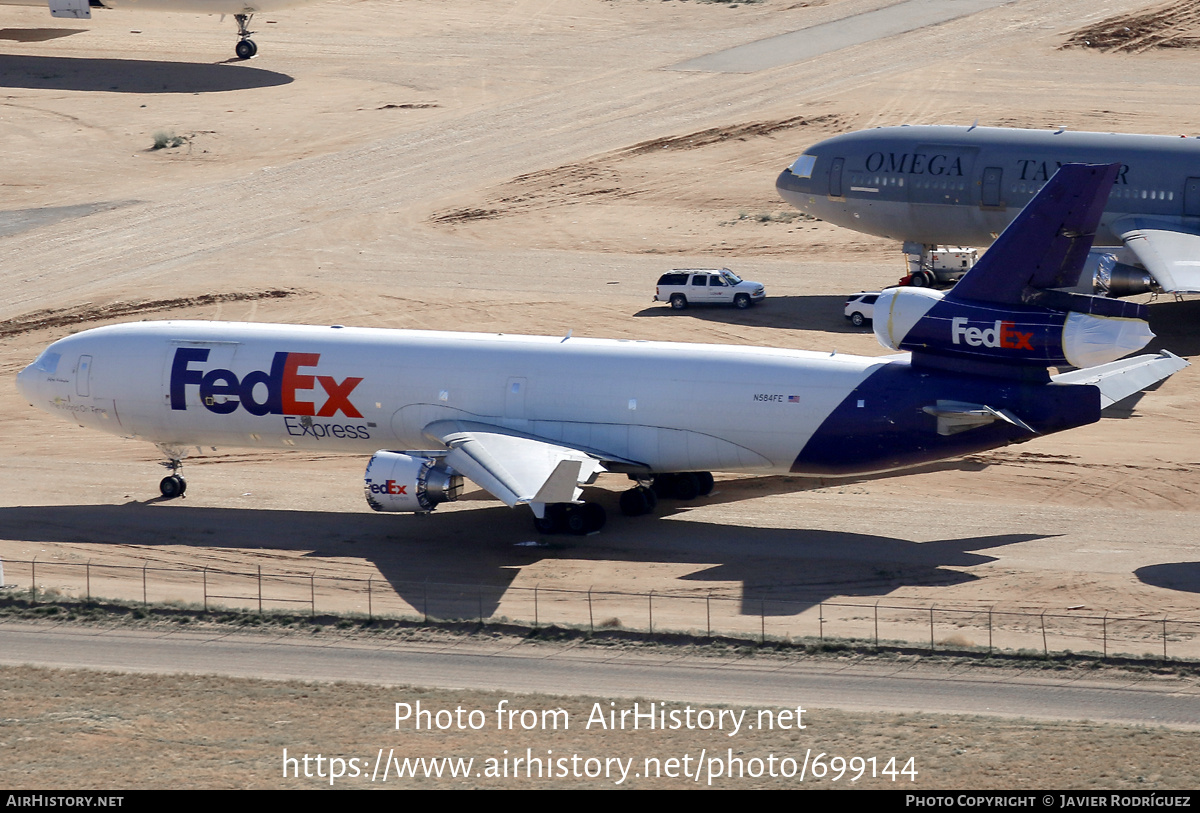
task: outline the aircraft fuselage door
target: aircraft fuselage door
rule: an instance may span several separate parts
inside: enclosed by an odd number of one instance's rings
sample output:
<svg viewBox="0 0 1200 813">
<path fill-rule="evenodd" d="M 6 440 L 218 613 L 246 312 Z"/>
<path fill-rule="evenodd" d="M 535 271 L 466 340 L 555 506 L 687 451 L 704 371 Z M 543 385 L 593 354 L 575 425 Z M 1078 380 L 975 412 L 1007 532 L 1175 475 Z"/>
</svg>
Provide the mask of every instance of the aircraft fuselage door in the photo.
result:
<svg viewBox="0 0 1200 813">
<path fill-rule="evenodd" d="M 90 374 L 92 363 L 92 356 L 88 355 L 82 355 L 79 359 L 75 373 L 77 395 L 84 397 L 90 397 Z"/>
<path fill-rule="evenodd" d="M 48 4 L 52 17 L 82 19 L 90 19 L 90 0 L 48 0 Z"/>
<path fill-rule="evenodd" d="M 833 159 L 830 170 L 829 181 L 829 195 L 832 197 L 843 197 L 842 175 L 845 159 L 839 157 Z"/>
<path fill-rule="evenodd" d="M 504 414 L 506 418 L 526 419 L 526 402 L 525 398 L 527 386 L 527 380 L 523 377 L 510 377 L 506 381 Z"/>
<path fill-rule="evenodd" d="M 999 207 L 1003 205 L 1001 194 L 1002 180 L 1002 167 L 987 167 L 983 170 L 981 196 L 981 205 L 987 207 Z"/>
<path fill-rule="evenodd" d="M 1200 178 L 1190 177 L 1185 180 L 1184 209 L 1183 216 L 1200 217 Z"/>
</svg>

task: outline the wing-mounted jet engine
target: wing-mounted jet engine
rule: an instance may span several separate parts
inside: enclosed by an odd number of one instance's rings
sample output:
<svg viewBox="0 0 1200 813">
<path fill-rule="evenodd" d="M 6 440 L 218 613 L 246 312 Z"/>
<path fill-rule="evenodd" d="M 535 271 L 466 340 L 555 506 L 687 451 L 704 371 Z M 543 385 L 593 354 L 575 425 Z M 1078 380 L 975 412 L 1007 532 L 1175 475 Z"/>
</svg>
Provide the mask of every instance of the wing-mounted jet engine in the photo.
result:
<svg viewBox="0 0 1200 813">
<path fill-rule="evenodd" d="M 982 259 L 948 292 L 909 287 L 888 289 L 876 300 L 874 324 L 877 337 L 886 348 L 912 351 L 914 365 L 1028 380 L 1049 380 L 1048 367 L 1088 367 L 1113 361 L 1141 349 L 1153 338 L 1144 304 L 1056 290 L 1073 284 L 1087 263 L 1108 190 L 1121 165 L 1065 165 L 987 251 Z"/>
</svg>

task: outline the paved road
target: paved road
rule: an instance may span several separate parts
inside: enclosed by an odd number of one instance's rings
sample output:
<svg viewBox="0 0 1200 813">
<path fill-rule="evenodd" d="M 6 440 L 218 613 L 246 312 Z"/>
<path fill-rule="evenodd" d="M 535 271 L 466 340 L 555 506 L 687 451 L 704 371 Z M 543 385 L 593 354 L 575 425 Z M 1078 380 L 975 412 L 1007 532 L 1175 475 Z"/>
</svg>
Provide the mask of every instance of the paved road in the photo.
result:
<svg viewBox="0 0 1200 813">
<path fill-rule="evenodd" d="M 207 631 L 159 631 L 0 623 L 0 663 L 159 673 L 216 674 L 277 679 L 345 680 L 382 685 L 408 685 L 649 698 L 656 700 L 906 712 L 965 713 L 1164 725 L 1200 729 L 1200 689 L 1195 680 L 1146 676 L 1084 677 L 1078 672 L 1050 676 L 1022 670 L 863 661 L 831 662 L 764 657 L 750 658 L 616 652 L 586 646 L 480 642 L 450 637 L 443 643 L 413 644 L 326 635 L 304 637 Z"/>
<path fill-rule="evenodd" d="M 713 72 L 748 73 L 793 64 L 814 57 L 959 18 L 1007 3 L 1012 0 L 906 0 L 883 8 L 746 44 L 686 61 L 673 66 L 672 70 Z"/>
</svg>

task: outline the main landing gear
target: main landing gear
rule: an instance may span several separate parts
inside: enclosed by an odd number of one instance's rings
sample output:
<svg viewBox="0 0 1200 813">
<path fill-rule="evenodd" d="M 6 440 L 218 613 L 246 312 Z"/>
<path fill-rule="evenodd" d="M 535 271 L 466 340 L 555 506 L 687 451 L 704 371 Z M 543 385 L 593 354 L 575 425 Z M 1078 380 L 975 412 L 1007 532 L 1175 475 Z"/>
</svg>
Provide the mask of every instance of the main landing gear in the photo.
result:
<svg viewBox="0 0 1200 813">
<path fill-rule="evenodd" d="M 651 513 L 655 510 L 659 499 L 673 499 L 687 501 L 710 494 L 714 484 L 714 478 L 710 472 L 685 472 L 655 474 L 648 485 L 641 484 L 623 493 L 620 499 L 621 510 L 627 516 L 639 516 Z"/>
<path fill-rule="evenodd" d="M 539 533 L 547 534 L 568 533 L 576 535 L 584 535 L 601 530 L 606 522 L 606 510 L 597 503 L 569 504 L 560 503 L 547 505 L 543 517 L 534 519 L 535 527 Z"/>
<path fill-rule="evenodd" d="M 690 500 L 710 494 L 715 483 L 711 472 L 659 473 L 621 494 L 619 502 L 621 512 L 627 516 L 639 516 L 653 513 L 660 499 Z M 576 535 L 585 535 L 599 530 L 606 524 L 606 510 L 597 503 L 578 504 L 552 504 L 546 506 L 544 517 L 534 519 L 535 529 L 542 534 L 570 533 Z"/>
<path fill-rule="evenodd" d="M 245 60 L 254 57 L 257 52 L 257 46 L 255 42 L 249 38 L 254 32 L 249 30 L 249 24 L 253 16 L 252 14 L 235 14 L 234 16 L 239 28 L 238 34 L 239 40 L 235 47 L 235 52 L 238 58 Z"/>
</svg>

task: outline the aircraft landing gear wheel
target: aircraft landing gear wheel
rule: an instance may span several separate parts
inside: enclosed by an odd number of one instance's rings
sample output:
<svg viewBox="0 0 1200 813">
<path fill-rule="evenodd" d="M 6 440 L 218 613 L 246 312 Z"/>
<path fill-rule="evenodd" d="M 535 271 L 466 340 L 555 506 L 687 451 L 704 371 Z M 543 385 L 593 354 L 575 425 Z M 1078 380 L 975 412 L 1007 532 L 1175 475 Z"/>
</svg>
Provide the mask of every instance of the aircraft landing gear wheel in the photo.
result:
<svg viewBox="0 0 1200 813">
<path fill-rule="evenodd" d="M 698 496 L 707 496 L 712 492 L 715 482 L 712 473 L 706 472 L 696 472 L 695 475 L 699 487 Z"/>
<path fill-rule="evenodd" d="M 535 527 L 538 532 L 544 534 L 556 534 L 562 532 L 565 528 L 565 506 L 558 504 L 546 505 L 544 516 L 540 518 L 535 517 L 534 522 Z"/>
<path fill-rule="evenodd" d="M 922 271 L 911 276 L 910 285 L 914 287 L 929 287 L 931 284 L 931 279 L 927 272 Z"/>
<path fill-rule="evenodd" d="M 654 475 L 651 488 L 657 497 L 661 499 L 669 499 L 674 497 L 674 484 L 676 475 L 668 473 Z"/>
<path fill-rule="evenodd" d="M 752 304 L 750 298 L 747 294 L 738 294 L 734 300 L 734 304 L 737 309 L 747 309 Z"/>
<path fill-rule="evenodd" d="M 622 513 L 627 516 L 639 516 L 651 513 L 657 505 L 658 498 L 653 490 L 644 486 L 638 486 L 622 493 L 619 503 Z"/>
<path fill-rule="evenodd" d="M 176 475 L 170 475 L 160 480 L 160 492 L 165 499 L 174 499 L 183 495 L 186 490 L 186 482 L 182 476 Z"/>
<path fill-rule="evenodd" d="M 695 473 L 688 472 L 676 475 L 674 485 L 674 492 L 673 496 L 678 500 L 687 501 L 693 500 L 700 495 L 700 484 L 699 479 Z"/>
<path fill-rule="evenodd" d="M 675 294 L 670 297 L 670 307 L 675 310 L 683 310 L 687 308 L 688 304 L 686 297 L 681 294 Z"/>
<path fill-rule="evenodd" d="M 241 59 L 249 59 L 255 56 L 257 52 L 257 45 L 253 40 L 247 39 L 242 39 L 235 46 L 235 53 Z"/>
</svg>

